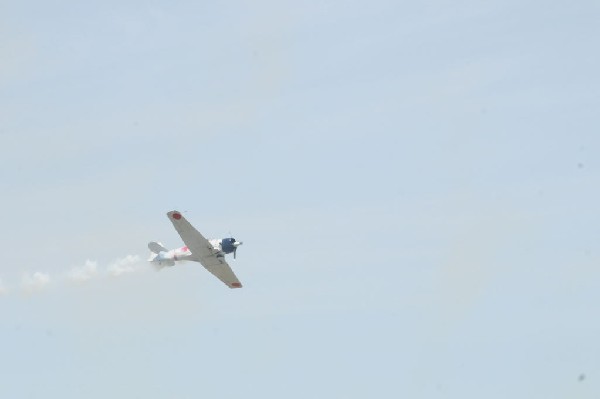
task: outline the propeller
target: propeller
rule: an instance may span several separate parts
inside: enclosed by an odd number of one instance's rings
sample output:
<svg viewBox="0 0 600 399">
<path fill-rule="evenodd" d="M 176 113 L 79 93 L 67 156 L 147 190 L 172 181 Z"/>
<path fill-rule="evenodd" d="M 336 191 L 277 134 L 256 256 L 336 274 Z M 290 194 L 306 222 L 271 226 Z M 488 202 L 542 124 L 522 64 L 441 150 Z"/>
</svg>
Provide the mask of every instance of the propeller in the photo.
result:
<svg viewBox="0 0 600 399">
<path fill-rule="evenodd" d="M 237 249 L 239 246 L 243 244 L 243 242 L 239 242 L 235 241 L 233 244 L 234 248 L 233 255 L 234 255 L 234 259 L 236 259 L 236 255 Z"/>
</svg>

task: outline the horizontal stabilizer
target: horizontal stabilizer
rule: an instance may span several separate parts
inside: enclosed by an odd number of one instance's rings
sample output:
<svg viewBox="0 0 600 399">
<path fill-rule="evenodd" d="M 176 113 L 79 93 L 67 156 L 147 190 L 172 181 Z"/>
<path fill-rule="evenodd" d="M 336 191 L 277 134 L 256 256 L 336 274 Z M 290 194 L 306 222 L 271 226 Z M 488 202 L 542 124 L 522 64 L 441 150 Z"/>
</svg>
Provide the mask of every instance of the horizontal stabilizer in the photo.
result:
<svg viewBox="0 0 600 399">
<path fill-rule="evenodd" d="M 168 252 L 168 248 L 167 250 L 161 243 L 152 241 L 154 242 L 152 242 L 148 243 L 148 247 L 153 253 L 158 254 L 161 252 Z"/>
</svg>

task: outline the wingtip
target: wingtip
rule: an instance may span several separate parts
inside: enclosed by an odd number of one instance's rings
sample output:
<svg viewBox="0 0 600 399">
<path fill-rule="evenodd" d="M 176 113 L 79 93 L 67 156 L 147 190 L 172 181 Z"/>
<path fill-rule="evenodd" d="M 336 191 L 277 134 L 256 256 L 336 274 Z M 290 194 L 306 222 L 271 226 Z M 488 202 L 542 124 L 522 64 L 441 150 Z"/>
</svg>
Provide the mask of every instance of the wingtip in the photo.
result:
<svg viewBox="0 0 600 399">
<path fill-rule="evenodd" d="M 181 212 L 177 211 L 178 210 L 174 210 L 167 213 L 167 214 L 170 219 L 180 220 L 182 217 Z"/>
<path fill-rule="evenodd" d="M 234 289 L 235 288 L 242 288 L 242 284 L 238 282 L 235 282 L 230 285 L 230 288 Z"/>
</svg>

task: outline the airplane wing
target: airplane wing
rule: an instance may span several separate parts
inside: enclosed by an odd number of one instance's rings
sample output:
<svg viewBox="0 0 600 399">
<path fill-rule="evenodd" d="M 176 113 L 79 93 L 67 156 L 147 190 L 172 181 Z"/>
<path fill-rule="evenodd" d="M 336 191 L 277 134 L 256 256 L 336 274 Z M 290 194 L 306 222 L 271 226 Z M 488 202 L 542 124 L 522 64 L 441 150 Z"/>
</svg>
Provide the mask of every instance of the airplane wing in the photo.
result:
<svg viewBox="0 0 600 399">
<path fill-rule="evenodd" d="M 241 288 L 242 286 L 238 279 L 229 266 L 223 257 L 217 257 L 218 252 L 201 233 L 200 233 L 177 211 L 169 211 L 167 215 L 185 244 L 192 253 L 195 259 L 199 262 L 211 273 L 231 288 Z"/>
</svg>

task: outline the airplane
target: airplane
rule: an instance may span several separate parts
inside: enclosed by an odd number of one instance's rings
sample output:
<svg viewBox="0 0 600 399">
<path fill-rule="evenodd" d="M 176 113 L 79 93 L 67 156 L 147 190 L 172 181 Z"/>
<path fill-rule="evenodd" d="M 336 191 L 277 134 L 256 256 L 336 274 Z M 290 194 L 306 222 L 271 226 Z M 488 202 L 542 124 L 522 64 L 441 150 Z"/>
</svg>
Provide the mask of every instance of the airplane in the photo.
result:
<svg viewBox="0 0 600 399">
<path fill-rule="evenodd" d="M 231 288 L 242 288 L 242 285 L 228 264 L 225 260 L 225 254 L 233 253 L 235 260 L 237 249 L 243 243 L 236 241 L 233 237 L 220 239 L 212 239 L 208 240 L 191 225 L 183 216 L 180 212 L 174 210 L 167 213 L 168 218 L 172 223 L 186 246 L 171 250 L 166 249 L 160 242 L 152 242 L 148 243 L 148 247 L 152 253 L 148 261 L 152 263 L 159 268 L 170 266 L 174 266 L 175 262 L 188 260 L 198 262 L 221 281 Z"/>
</svg>

